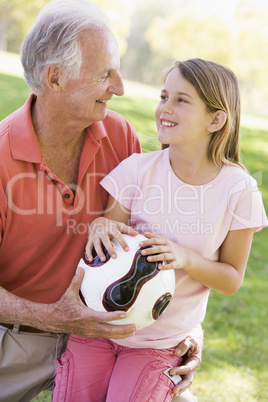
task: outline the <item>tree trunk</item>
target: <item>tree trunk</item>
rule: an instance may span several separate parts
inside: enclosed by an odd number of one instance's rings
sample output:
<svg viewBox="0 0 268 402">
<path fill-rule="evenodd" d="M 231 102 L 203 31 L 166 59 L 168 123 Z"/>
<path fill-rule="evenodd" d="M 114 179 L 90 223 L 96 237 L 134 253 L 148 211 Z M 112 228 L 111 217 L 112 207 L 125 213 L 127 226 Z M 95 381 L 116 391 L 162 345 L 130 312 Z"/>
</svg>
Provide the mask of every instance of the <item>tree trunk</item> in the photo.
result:
<svg viewBox="0 0 268 402">
<path fill-rule="evenodd" d="M 5 1 L 0 1 L 0 51 L 7 51 L 7 47 L 8 29 L 8 23 L 11 11 L 13 10 L 14 6 L 12 2 L 4 0 Z"/>
<path fill-rule="evenodd" d="M 0 21 L 0 51 L 7 51 L 7 35 L 8 23 L 7 18 L 3 18 L 3 14 L 1 12 Z"/>
</svg>

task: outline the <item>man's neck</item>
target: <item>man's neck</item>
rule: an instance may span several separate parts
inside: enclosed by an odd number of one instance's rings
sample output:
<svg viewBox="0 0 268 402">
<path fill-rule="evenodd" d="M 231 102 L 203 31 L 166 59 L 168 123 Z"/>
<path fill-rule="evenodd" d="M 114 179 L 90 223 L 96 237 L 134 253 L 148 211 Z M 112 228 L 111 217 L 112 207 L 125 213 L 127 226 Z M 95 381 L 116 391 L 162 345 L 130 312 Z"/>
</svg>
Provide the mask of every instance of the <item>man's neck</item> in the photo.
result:
<svg viewBox="0 0 268 402">
<path fill-rule="evenodd" d="M 75 148 L 82 138 L 84 138 L 85 133 L 85 129 L 78 127 L 68 121 L 68 117 L 64 118 L 63 115 L 58 108 L 53 108 L 53 103 L 49 103 L 43 102 L 37 98 L 32 104 L 31 113 L 33 127 L 41 148 L 43 143 L 48 147 L 70 149 Z"/>
</svg>

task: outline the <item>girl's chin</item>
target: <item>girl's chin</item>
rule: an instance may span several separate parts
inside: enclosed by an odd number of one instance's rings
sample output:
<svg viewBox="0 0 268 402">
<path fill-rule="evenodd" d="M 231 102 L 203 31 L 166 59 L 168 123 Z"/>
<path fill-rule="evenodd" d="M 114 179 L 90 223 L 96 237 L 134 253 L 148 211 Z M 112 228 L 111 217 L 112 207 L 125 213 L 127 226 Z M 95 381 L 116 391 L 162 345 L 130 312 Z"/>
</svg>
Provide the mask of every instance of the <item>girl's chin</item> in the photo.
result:
<svg viewBox="0 0 268 402">
<path fill-rule="evenodd" d="M 164 145 L 169 145 L 169 141 L 167 140 L 168 139 L 163 137 L 165 136 L 158 135 L 158 139 L 161 144 Z"/>
</svg>

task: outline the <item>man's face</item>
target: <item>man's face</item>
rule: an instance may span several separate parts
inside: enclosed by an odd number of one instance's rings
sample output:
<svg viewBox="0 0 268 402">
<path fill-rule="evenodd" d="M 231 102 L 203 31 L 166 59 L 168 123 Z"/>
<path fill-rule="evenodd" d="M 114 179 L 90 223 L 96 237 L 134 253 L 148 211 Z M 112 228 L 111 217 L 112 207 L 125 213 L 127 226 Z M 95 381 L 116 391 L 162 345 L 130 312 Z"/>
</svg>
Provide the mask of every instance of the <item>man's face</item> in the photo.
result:
<svg viewBox="0 0 268 402">
<path fill-rule="evenodd" d="M 110 31 L 106 30 L 104 31 L 86 31 L 80 35 L 80 45 L 82 50 L 83 58 L 79 79 L 66 79 L 64 84 L 62 93 L 65 106 L 66 114 L 65 118 L 76 122 L 84 128 L 96 122 L 105 119 L 107 103 L 114 94 L 120 96 L 124 95 L 124 89 L 122 79 L 119 71 L 120 63 L 118 48 L 116 40 Z"/>
</svg>

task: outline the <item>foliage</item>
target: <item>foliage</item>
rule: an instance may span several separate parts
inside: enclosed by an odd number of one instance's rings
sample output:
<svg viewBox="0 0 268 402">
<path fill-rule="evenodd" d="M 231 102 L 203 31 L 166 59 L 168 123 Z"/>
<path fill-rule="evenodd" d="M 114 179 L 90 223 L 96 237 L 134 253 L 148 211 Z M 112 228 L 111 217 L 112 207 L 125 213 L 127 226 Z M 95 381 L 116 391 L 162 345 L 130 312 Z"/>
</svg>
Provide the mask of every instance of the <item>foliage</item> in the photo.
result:
<svg viewBox="0 0 268 402">
<path fill-rule="evenodd" d="M 184 6 L 185 0 L 167 0 L 163 1 L 147 0 L 137 0 L 133 8 L 131 22 L 131 29 L 128 41 L 128 48 L 122 59 L 122 71 L 124 77 L 132 80 L 152 83 L 154 83 L 163 67 L 163 57 L 159 57 L 159 53 L 152 51 L 150 44 L 146 37 L 146 32 L 151 25 L 160 15 L 164 19 L 171 15 L 179 8 Z"/>
<path fill-rule="evenodd" d="M 197 372 L 191 389 L 198 397 L 199 402 L 266 402 L 268 398 L 267 380 L 268 376 L 268 343 L 266 332 L 268 326 L 267 305 L 267 284 L 268 262 L 267 229 L 255 235 L 252 249 L 244 282 L 240 290 L 229 298 L 214 291 L 211 292 L 206 318 L 203 325 L 205 332 L 205 344 L 203 356 L 203 363 Z M 153 113 L 157 100 L 155 91 L 151 90 L 149 86 L 135 85 L 136 91 L 127 82 L 126 95 L 122 98 L 114 98 L 110 104 L 111 108 L 125 115 L 136 127 L 143 146 L 147 151 L 157 149 L 158 145 Z M 265 128 L 242 127 L 242 153 L 243 161 L 258 181 L 266 206 L 268 210 L 268 120 Z M 11 77 L 7 75 L 0 75 L 0 92 L 5 95 L 0 98 L 1 119 L 23 104 L 29 91 L 24 81 L 20 78 Z M 51 392 L 42 392 L 33 402 L 50 402 Z"/>
<path fill-rule="evenodd" d="M 108 16 L 111 23 L 111 28 L 117 39 L 119 46 L 120 56 L 123 56 L 126 51 L 128 46 L 127 39 L 130 33 L 130 17 L 132 8 L 130 4 L 124 0 L 113 0 L 112 5 L 110 0 L 95 0 L 95 2 Z"/>
<path fill-rule="evenodd" d="M 2 32 L 2 36 L 0 39 L 0 50 L 6 51 L 7 49 L 12 52 L 18 52 L 20 44 L 33 23 L 37 15 L 43 6 L 49 2 L 49 0 L 24 0 L 22 3 L 21 0 L 0 0 L 0 32 Z M 111 22 L 112 29 L 116 36 L 119 43 L 120 51 L 121 55 L 123 55 L 127 47 L 127 43 L 126 38 L 128 37 L 130 28 L 129 15 L 131 9 L 124 0 L 114 0 L 112 6 L 110 0 L 95 0 L 94 2 L 100 6 L 107 14 Z"/>
<path fill-rule="evenodd" d="M 172 15 L 167 18 L 159 17 L 154 20 L 146 32 L 146 38 L 153 52 L 159 53 L 164 60 L 177 59 L 187 59 L 197 57 L 210 60 L 214 60 L 222 64 L 228 65 L 232 56 L 232 40 L 230 32 L 226 24 L 216 16 L 212 18 L 208 17 L 201 19 L 193 14 L 180 12 L 178 15 Z M 196 34 L 192 35 L 194 31 Z"/>
<path fill-rule="evenodd" d="M 19 52 L 19 46 L 30 27 L 35 17 L 39 11 L 49 0 L 35 0 L 34 2 L 31 0 L 24 0 L 22 3 L 21 0 L 0 0 L 0 31 L 1 33 L 0 50 L 5 50 L 9 49 L 10 51 Z"/>
<path fill-rule="evenodd" d="M 222 2 L 191 0 L 133 0 L 93 0 L 106 12 L 110 19 L 112 28 L 118 40 L 121 58 L 122 74 L 127 79 L 145 82 L 150 84 L 154 83 L 165 65 L 174 59 L 184 59 L 192 57 L 206 58 L 229 66 L 239 78 L 244 99 L 243 107 L 248 111 L 268 115 L 268 88 L 265 84 L 268 68 L 268 32 L 267 28 L 268 12 L 268 7 L 262 7 L 259 2 L 252 0 L 246 0 Z M 17 52 L 21 42 L 40 9 L 49 0 L 0 0 L 0 49 Z M 229 14 L 225 19 L 220 11 L 229 10 Z"/>
<path fill-rule="evenodd" d="M 268 68 L 268 32 L 266 26 L 268 15 L 268 9 L 257 8 L 253 4 L 243 0 L 237 9 L 236 15 L 230 23 L 214 14 L 209 14 L 205 16 L 199 16 L 193 8 L 178 9 L 176 13 L 154 18 L 144 35 L 155 58 L 160 57 L 165 61 L 172 59 L 178 59 L 182 60 L 194 57 L 198 57 L 214 61 L 228 66 L 235 72 L 241 84 L 241 88 L 246 100 L 244 107 L 255 112 L 268 114 L 267 102 L 268 98 L 268 90 L 262 86 L 266 79 Z"/>
</svg>

